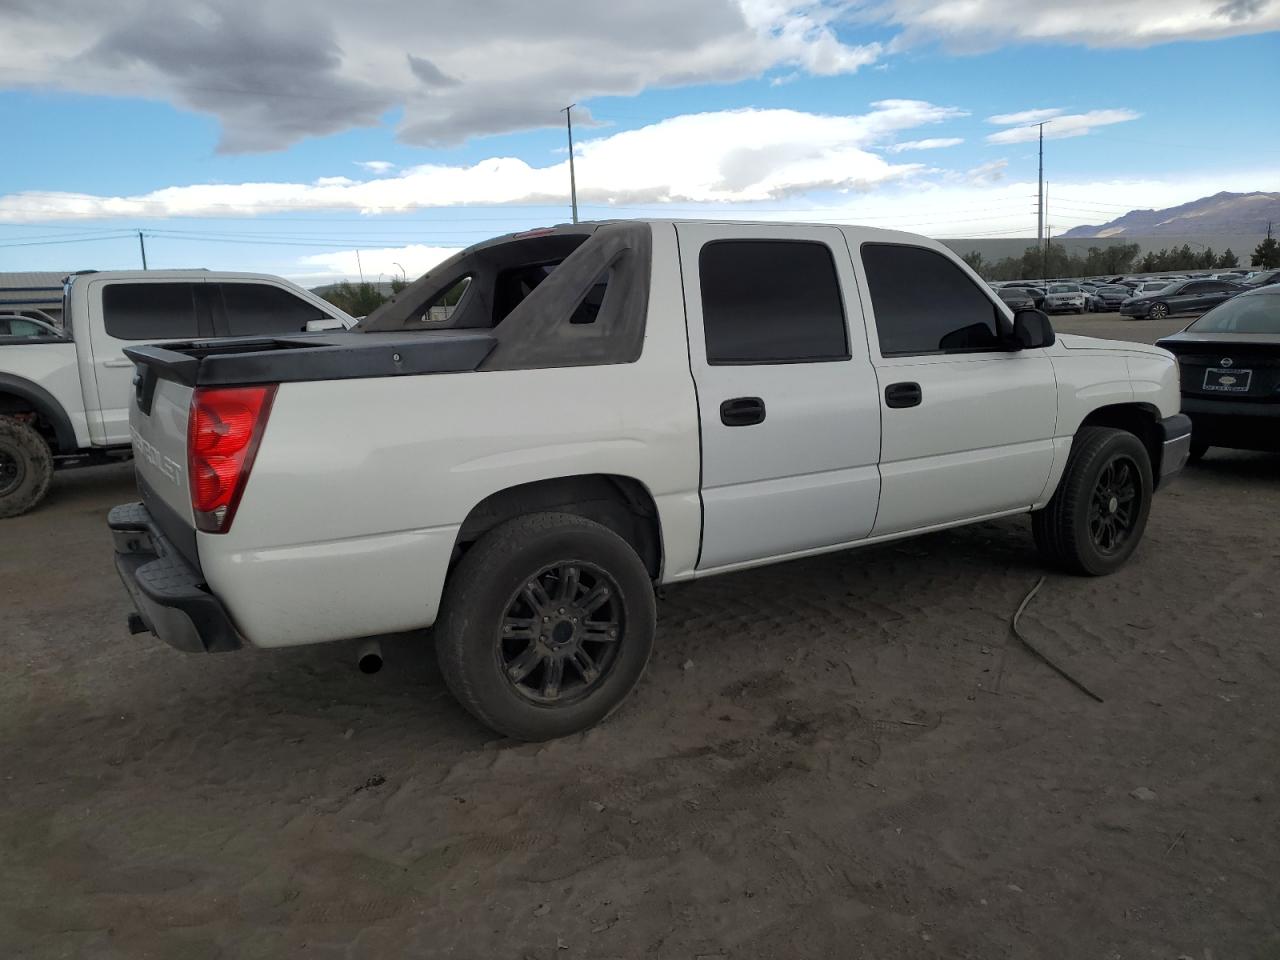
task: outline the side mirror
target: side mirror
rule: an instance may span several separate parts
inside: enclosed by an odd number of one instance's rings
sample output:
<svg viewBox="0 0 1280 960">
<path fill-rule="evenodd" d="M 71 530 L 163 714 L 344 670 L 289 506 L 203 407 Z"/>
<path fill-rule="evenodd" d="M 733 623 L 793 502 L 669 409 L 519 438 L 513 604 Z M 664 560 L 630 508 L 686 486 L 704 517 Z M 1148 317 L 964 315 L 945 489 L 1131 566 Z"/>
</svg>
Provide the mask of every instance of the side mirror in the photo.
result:
<svg viewBox="0 0 1280 960">
<path fill-rule="evenodd" d="M 1014 344 L 1014 349 L 1032 349 L 1052 346 L 1056 341 L 1056 336 L 1048 316 L 1039 309 L 1023 309 L 1015 313 L 1012 339 Z"/>
<path fill-rule="evenodd" d="M 304 332 L 322 332 L 343 329 L 343 324 L 335 318 L 325 316 L 314 320 L 307 321 L 304 327 Z"/>
</svg>

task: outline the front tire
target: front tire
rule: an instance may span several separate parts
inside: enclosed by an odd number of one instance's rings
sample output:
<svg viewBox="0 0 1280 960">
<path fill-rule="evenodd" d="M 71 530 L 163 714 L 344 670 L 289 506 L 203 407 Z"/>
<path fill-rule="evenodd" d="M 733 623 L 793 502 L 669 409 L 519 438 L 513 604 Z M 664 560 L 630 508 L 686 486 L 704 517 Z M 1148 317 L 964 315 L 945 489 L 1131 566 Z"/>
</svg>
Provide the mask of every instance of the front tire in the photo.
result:
<svg viewBox="0 0 1280 960">
<path fill-rule="evenodd" d="M 648 572 L 633 547 L 605 526 L 568 513 L 540 513 L 517 518 L 488 531 L 461 559 L 447 586 L 435 632 L 437 656 L 444 679 L 457 700 L 480 721 L 501 734 L 525 741 L 544 741 L 581 731 L 601 721 L 619 706 L 640 679 L 651 653 L 656 624 L 655 596 Z"/>
<path fill-rule="evenodd" d="M 1147 524 L 1153 488 L 1152 473 L 1147 449 L 1135 435 L 1115 428 L 1083 427 L 1076 434 L 1063 477 L 1049 505 L 1033 515 L 1033 534 L 1042 557 L 1050 564 L 1073 574 L 1095 576 L 1110 574 L 1122 566 L 1137 547 Z"/>
<path fill-rule="evenodd" d="M 1166 319 L 1169 315 L 1169 307 L 1163 303 L 1156 303 L 1149 308 L 1148 319 L 1159 320 Z"/>
<path fill-rule="evenodd" d="M 31 425 L 9 417 L 0 416 L 0 518 L 15 517 L 28 511 L 38 504 L 46 494 L 53 475 L 52 454 L 48 444 Z"/>
</svg>

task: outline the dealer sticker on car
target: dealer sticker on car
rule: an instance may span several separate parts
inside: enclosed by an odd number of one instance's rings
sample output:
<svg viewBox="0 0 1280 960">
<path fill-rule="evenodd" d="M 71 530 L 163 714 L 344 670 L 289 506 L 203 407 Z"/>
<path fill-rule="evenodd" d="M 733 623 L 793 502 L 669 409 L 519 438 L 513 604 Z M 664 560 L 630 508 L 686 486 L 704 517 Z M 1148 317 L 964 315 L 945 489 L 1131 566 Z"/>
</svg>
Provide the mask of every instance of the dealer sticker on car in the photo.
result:
<svg viewBox="0 0 1280 960">
<path fill-rule="evenodd" d="M 1244 369 L 1207 368 L 1205 374 L 1203 389 L 1207 391 L 1233 393 L 1247 393 L 1250 387 L 1252 371 Z"/>
</svg>

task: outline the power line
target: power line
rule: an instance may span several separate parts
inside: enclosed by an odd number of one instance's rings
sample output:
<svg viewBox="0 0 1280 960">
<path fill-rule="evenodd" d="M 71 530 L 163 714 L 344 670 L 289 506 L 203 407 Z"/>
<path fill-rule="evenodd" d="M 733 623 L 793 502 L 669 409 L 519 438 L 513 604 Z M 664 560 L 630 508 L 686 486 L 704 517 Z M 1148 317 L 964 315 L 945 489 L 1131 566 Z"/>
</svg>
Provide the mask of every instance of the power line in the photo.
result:
<svg viewBox="0 0 1280 960">
<path fill-rule="evenodd" d="M 0 243 L 0 247 L 7 248 L 40 245 L 49 245 L 92 242 L 102 240 L 114 240 L 131 238 L 134 234 L 130 232 L 123 232 L 108 236 L 99 235 L 52 240 L 34 241 L 25 241 L 5 243 Z"/>
</svg>

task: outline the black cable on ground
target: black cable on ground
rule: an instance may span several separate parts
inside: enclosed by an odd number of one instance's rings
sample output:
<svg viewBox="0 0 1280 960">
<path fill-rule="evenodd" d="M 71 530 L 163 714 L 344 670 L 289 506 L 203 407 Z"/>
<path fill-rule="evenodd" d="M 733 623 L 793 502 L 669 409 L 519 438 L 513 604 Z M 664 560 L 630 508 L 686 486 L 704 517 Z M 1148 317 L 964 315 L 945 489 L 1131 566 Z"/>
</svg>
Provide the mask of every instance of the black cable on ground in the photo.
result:
<svg viewBox="0 0 1280 960">
<path fill-rule="evenodd" d="M 1078 689 L 1099 703 L 1104 702 L 1103 698 L 1094 692 L 1051 659 L 1028 640 L 1019 629 L 1019 619 L 1031 601 L 1045 582 L 1045 577 L 1041 576 L 1022 601 L 1014 615 L 1011 622 L 1011 629 L 1018 640 L 1032 653 L 1052 669 Z"/>
</svg>

